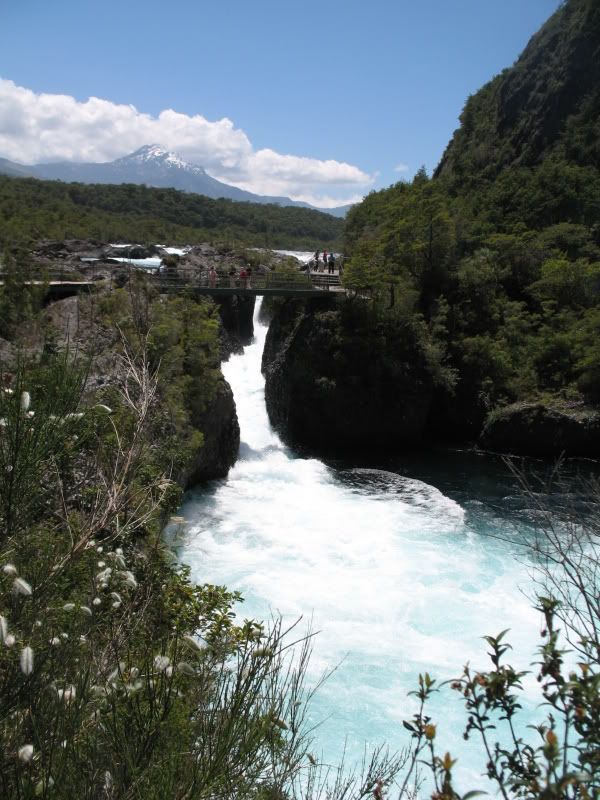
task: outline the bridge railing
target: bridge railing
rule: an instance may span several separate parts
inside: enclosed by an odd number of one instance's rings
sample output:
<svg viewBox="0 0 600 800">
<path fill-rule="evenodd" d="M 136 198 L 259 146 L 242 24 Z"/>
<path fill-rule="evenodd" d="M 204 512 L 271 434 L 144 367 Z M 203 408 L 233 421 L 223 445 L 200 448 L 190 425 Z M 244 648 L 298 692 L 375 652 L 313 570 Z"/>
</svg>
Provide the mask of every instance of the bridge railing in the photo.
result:
<svg viewBox="0 0 600 800">
<path fill-rule="evenodd" d="M 317 288 L 325 291 L 340 285 L 339 276 L 325 273 L 288 272 L 282 273 L 273 271 L 242 277 L 237 273 L 233 275 L 218 273 L 216 279 L 211 280 L 208 271 L 192 273 L 174 270 L 170 271 L 149 273 L 144 271 L 150 284 L 162 290 L 182 291 L 188 288 L 259 290 L 278 290 L 282 291 L 307 290 Z M 50 285 L 76 283 L 87 284 L 108 282 L 111 287 L 116 276 L 99 273 L 86 274 L 66 270 L 35 270 L 27 273 L 26 282 Z M 0 284 L 3 283 L 3 275 L 0 269 Z"/>
<path fill-rule="evenodd" d="M 190 276 L 175 271 L 171 273 L 157 273 L 151 279 L 154 284 L 166 289 L 182 289 L 186 287 L 200 287 L 209 289 L 288 290 L 306 290 L 316 288 L 327 289 L 331 286 L 339 286 L 339 277 L 328 275 L 314 275 L 301 272 L 295 273 L 280 273 L 273 271 L 244 277 L 239 275 L 217 274 L 216 278 L 211 279 L 210 275 L 206 272 L 200 273 Z"/>
</svg>

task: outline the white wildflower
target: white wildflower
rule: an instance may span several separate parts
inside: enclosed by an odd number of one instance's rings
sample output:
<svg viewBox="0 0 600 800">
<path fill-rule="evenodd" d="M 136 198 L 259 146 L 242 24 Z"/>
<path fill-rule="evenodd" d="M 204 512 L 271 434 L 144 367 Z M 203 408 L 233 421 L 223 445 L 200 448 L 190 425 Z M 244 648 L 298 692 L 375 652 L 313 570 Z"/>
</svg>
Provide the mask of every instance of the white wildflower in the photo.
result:
<svg viewBox="0 0 600 800">
<path fill-rule="evenodd" d="M 21 393 L 20 401 L 21 411 L 26 412 L 29 410 L 31 399 L 29 392 L 25 391 Z"/>
<path fill-rule="evenodd" d="M 184 639 L 198 651 L 203 652 L 206 648 L 198 639 L 188 634 L 184 636 Z"/>
<path fill-rule="evenodd" d="M 60 637 L 64 639 L 62 640 L 67 640 L 69 638 L 68 633 L 64 632 L 63 631 L 60 635 L 62 636 Z"/>
<path fill-rule="evenodd" d="M 0 428 L 4 428 L 7 427 L 7 420 L 4 418 L 0 418 Z"/>
<path fill-rule="evenodd" d="M 85 546 L 85 549 L 88 549 L 96 546 L 94 545 L 96 544 L 94 540 L 91 540 L 87 542 Z"/>
<path fill-rule="evenodd" d="M 122 548 L 118 547 L 117 549 L 116 547 L 115 553 L 118 555 L 123 555 L 123 551 Z"/>
<path fill-rule="evenodd" d="M 4 642 L 5 646 L 9 648 L 13 647 L 16 643 L 16 639 L 14 635 L 10 634 L 9 634 L 5 637 Z"/>
<path fill-rule="evenodd" d="M 12 590 L 14 594 L 18 594 L 26 596 L 30 596 L 32 594 L 32 590 L 30 584 L 22 578 L 16 578 L 13 583 Z"/>
<path fill-rule="evenodd" d="M 137 582 L 134 575 L 131 571 L 124 571 L 119 574 L 123 579 L 126 585 L 132 588 L 137 588 Z"/>
<path fill-rule="evenodd" d="M 96 583 L 102 584 L 106 582 L 110 577 L 112 573 L 112 567 L 107 567 L 96 575 Z"/>
<path fill-rule="evenodd" d="M 76 689 L 72 684 L 64 689 L 58 689 L 57 692 L 58 699 L 66 704 L 70 703 L 75 699 L 76 695 Z"/>
<path fill-rule="evenodd" d="M 98 553 L 101 554 L 103 551 L 103 546 L 99 546 L 96 548 Z"/>
<path fill-rule="evenodd" d="M 35 414 L 35 412 L 31 410 L 27 412 L 27 417 L 29 418 L 33 418 Z"/>
<path fill-rule="evenodd" d="M 112 599 L 120 603 L 122 602 L 122 598 L 121 597 L 118 593 L 113 591 L 110 595 Z"/>
<path fill-rule="evenodd" d="M 29 763 L 33 756 L 34 748 L 32 744 L 27 744 L 20 747 L 18 751 L 18 756 L 20 760 L 24 763 Z"/>
<path fill-rule="evenodd" d="M 166 676 L 169 678 L 172 677 L 174 671 L 172 666 L 168 666 L 164 671 Z"/>
<path fill-rule="evenodd" d="M 50 640 L 50 644 L 53 646 L 57 646 L 59 645 L 61 641 L 60 638 L 55 636 Z"/>
<path fill-rule="evenodd" d="M 75 609 L 75 604 L 71 602 L 70 602 L 63 605 L 63 610 L 69 612 Z"/>
<path fill-rule="evenodd" d="M 120 661 L 115 669 L 108 675 L 107 680 L 109 682 L 113 682 L 117 677 L 121 675 L 125 669 L 125 662 Z"/>
<path fill-rule="evenodd" d="M 36 620 L 34 623 L 34 627 L 38 628 L 42 627 L 42 623 L 40 620 Z"/>
<path fill-rule="evenodd" d="M 177 670 L 183 674 L 189 676 L 194 676 L 197 674 L 194 668 L 187 662 L 179 662 L 177 665 Z"/>
<path fill-rule="evenodd" d="M 95 606 L 99 606 L 100 605 L 102 601 L 100 597 L 95 597 L 93 600 L 92 604 Z"/>
<path fill-rule="evenodd" d="M 9 576 L 17 576 L 18 574 L 17 568 L 11 563 L 9 563 L 4 565 L 2 569 L 3 573 Z"/>
<path fill-rule="evenodd" d="M 14 390 L 10 388 L 6 388 L 3 390 L 6 395 L 12 395 L 14 394 Z"/>
<path fill-rule="evenodd" d="M 98 561 L 97 564 L 98 568 L 102 569 L 106 566 L 106 562 L 104 561 Z"/>
<path fill-rule="evenodd" d="M 139 668 L 135 667 L 135 666 L 131 668 L 129 673 L 132 680 L 138 677 L 140 673 L 140 672 Z"/>
<path fill-rule="evenodd" d="M 79 639 L 80 643 L 84 644 L 87 643 L 87 637 L 84 635 L 80 635 Z"/>
<path fill-rule="evenodd" d="M 154 659 L 154 665 L 156 669 L 160 672 L 164 672 L 169 667 L 170 663 L 170 657 L 163 655 L 157 655 Z"/>
<path fill-rule="evenodd" d="M 121 602 L 120 601 L 116 601 L 112 603 L 112 608 L 116 610 L 116 609 L 120 608 L 121 604 Z"/>
<path fill-rule="evenodd" d="M 34 654 L 33 650 L 30 646 L 26 646 L 21 652 L 20 661 L 21 670 L 25 675 L 29 675 L 33 672 L 34 664 Z"/>
</svg>

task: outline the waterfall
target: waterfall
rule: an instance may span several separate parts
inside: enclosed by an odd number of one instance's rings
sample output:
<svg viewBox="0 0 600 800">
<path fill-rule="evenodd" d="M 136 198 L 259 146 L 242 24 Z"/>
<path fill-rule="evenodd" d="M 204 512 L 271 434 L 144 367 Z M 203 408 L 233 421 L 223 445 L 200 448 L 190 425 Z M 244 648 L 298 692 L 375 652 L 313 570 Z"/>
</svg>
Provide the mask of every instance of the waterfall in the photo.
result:
<svg viewBox="0 0 600 800">
<path fill-rule="evenodd" d="M 325 758 L 338 760 L 345 746 L 348 759 L 361 758 L 365 747 L 385 741 L 397 749 L 408 742 L 401 722 L 415 712 L 415 699 L 406 695 L 416 688 L 418 672 L 427 671 L 441 681 L 458 676 L 466 660 L 487 669 L 483 635 L 509 628 L 517 667 L 526 667 L 533 659 L 540 619 L 518 587 L 530 585 L 527 570 L 516 558 L 508 544 L 483 534 L 514 522 L 487 510 L 481 491 L 472 495 L 462 486 L 463 503 L 456 501 L 428 482 L 387 470 L 328 467 L 315 458 L 304 458 L 285 446 L 270 426 L 266 412 L 260 362 L 267 329 L 260 319 L 256 305 L 254 342 L 224 365 L 224 373 L 234 392 L 241 432 L 240 457 L 227 478 L 188 493 L 181 512 L 187 521 L 178 549 L 180 559 L 191 566 L 194 579 L 240 590 L 245 598 L 239 616 L 265 619 L 275 612 L 290 621 L 303 615 L 320 632 L 315 641 L 311 676 L 339 665 L 315 699 L 310 721 L 323 723 L 316 735 Z M 431 714 L 438 726 L 440 746 L 459 756 L 460 776 L 471 785 L 477 783 L 484 765 L 478 750 L 461 739 L 465 716 L 449 688 L 432 705 Z"/>
</svg>

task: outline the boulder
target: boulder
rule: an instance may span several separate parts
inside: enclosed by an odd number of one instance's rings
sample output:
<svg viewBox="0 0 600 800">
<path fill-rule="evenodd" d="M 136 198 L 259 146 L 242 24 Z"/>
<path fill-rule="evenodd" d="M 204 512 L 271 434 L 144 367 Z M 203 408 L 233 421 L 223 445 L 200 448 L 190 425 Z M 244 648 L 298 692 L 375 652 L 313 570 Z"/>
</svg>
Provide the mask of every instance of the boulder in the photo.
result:
<svg viewBox="0 0 600 800">
<path fill-rule="evenodd" d="M 485 424 L 478 443 L 482 448 L 503 453 L 539 457 L 557 457 L 563 454 L 570 457 L 581 457 L 600 458 L 600 411 L 589 407 L 579 406 L 559 408 L 539 402 L 535 403 L 517 403 L 492 411 Z"/>
<path fill-rule="evenodd" d="M 368 449 L 390 450 L 420 441 L 424 430 L 433 393 L 431 381 L 411 328 L 398 323 L 374 327 L 364 304 L 320 300 L 301 303 L 289 300 L 274 312 L 263 355 L 263 369 L 266 379 L 266 404 L 271 421 L 289 441 L 320 451 Z"/>
</svg>

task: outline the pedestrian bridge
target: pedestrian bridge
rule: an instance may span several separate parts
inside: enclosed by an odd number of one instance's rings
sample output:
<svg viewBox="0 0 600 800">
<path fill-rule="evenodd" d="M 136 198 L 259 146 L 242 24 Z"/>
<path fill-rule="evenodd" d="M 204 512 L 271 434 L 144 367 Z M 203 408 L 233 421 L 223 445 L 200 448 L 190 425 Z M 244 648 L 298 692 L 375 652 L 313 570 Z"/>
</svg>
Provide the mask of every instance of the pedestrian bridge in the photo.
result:
<svg viewBox="0 0 600 800">
<path fill-rule="evenodd" d="M 206 276 L 195 276 L 190 277 L 177 273 L 147 274 L 148 283 L 161 293 L 175 293 L 190 292 L 197 295 L 218 296 L 273 296 L 302 298 L 321 297 L 330 293 L 344 293 L 345 289 L 341 286 L 339 274 L 317 273 L 285 273 L 269 272 L 261 275 L 254 275 L 249 279 L 219 275 L 215 282 L 209 282 Z M 96 288 L 113 288 L 115 284 L 112 276 L 95 275 L 93 280 L 66 271 L 61 273 L 53 272 L 30 276 L 24 284 L 44 287 L 46 296 L 56 298 L 71 296 L 78 293 L 92 291 Z M 0 273 L 0 288 L 3 283 Z"/>
<path fill-rule="evenodd" d="M 339 274 L 315 273 L 285 273 L 269 272 L 261 275 L 253 275 L 250 279 L 237 277 L 219 276 L 214 283 L 206 280 L 182 280 L 180 276 L 161 275 L 152 277 L 152 283 L 161 292 L 170 292 L 191 291 L 197 294 L 217 296 L 237 295 L 242 296 L 319 297 L 328 292 L 335 293 L 345 292 L 340 283 Z"/>
</svg>

